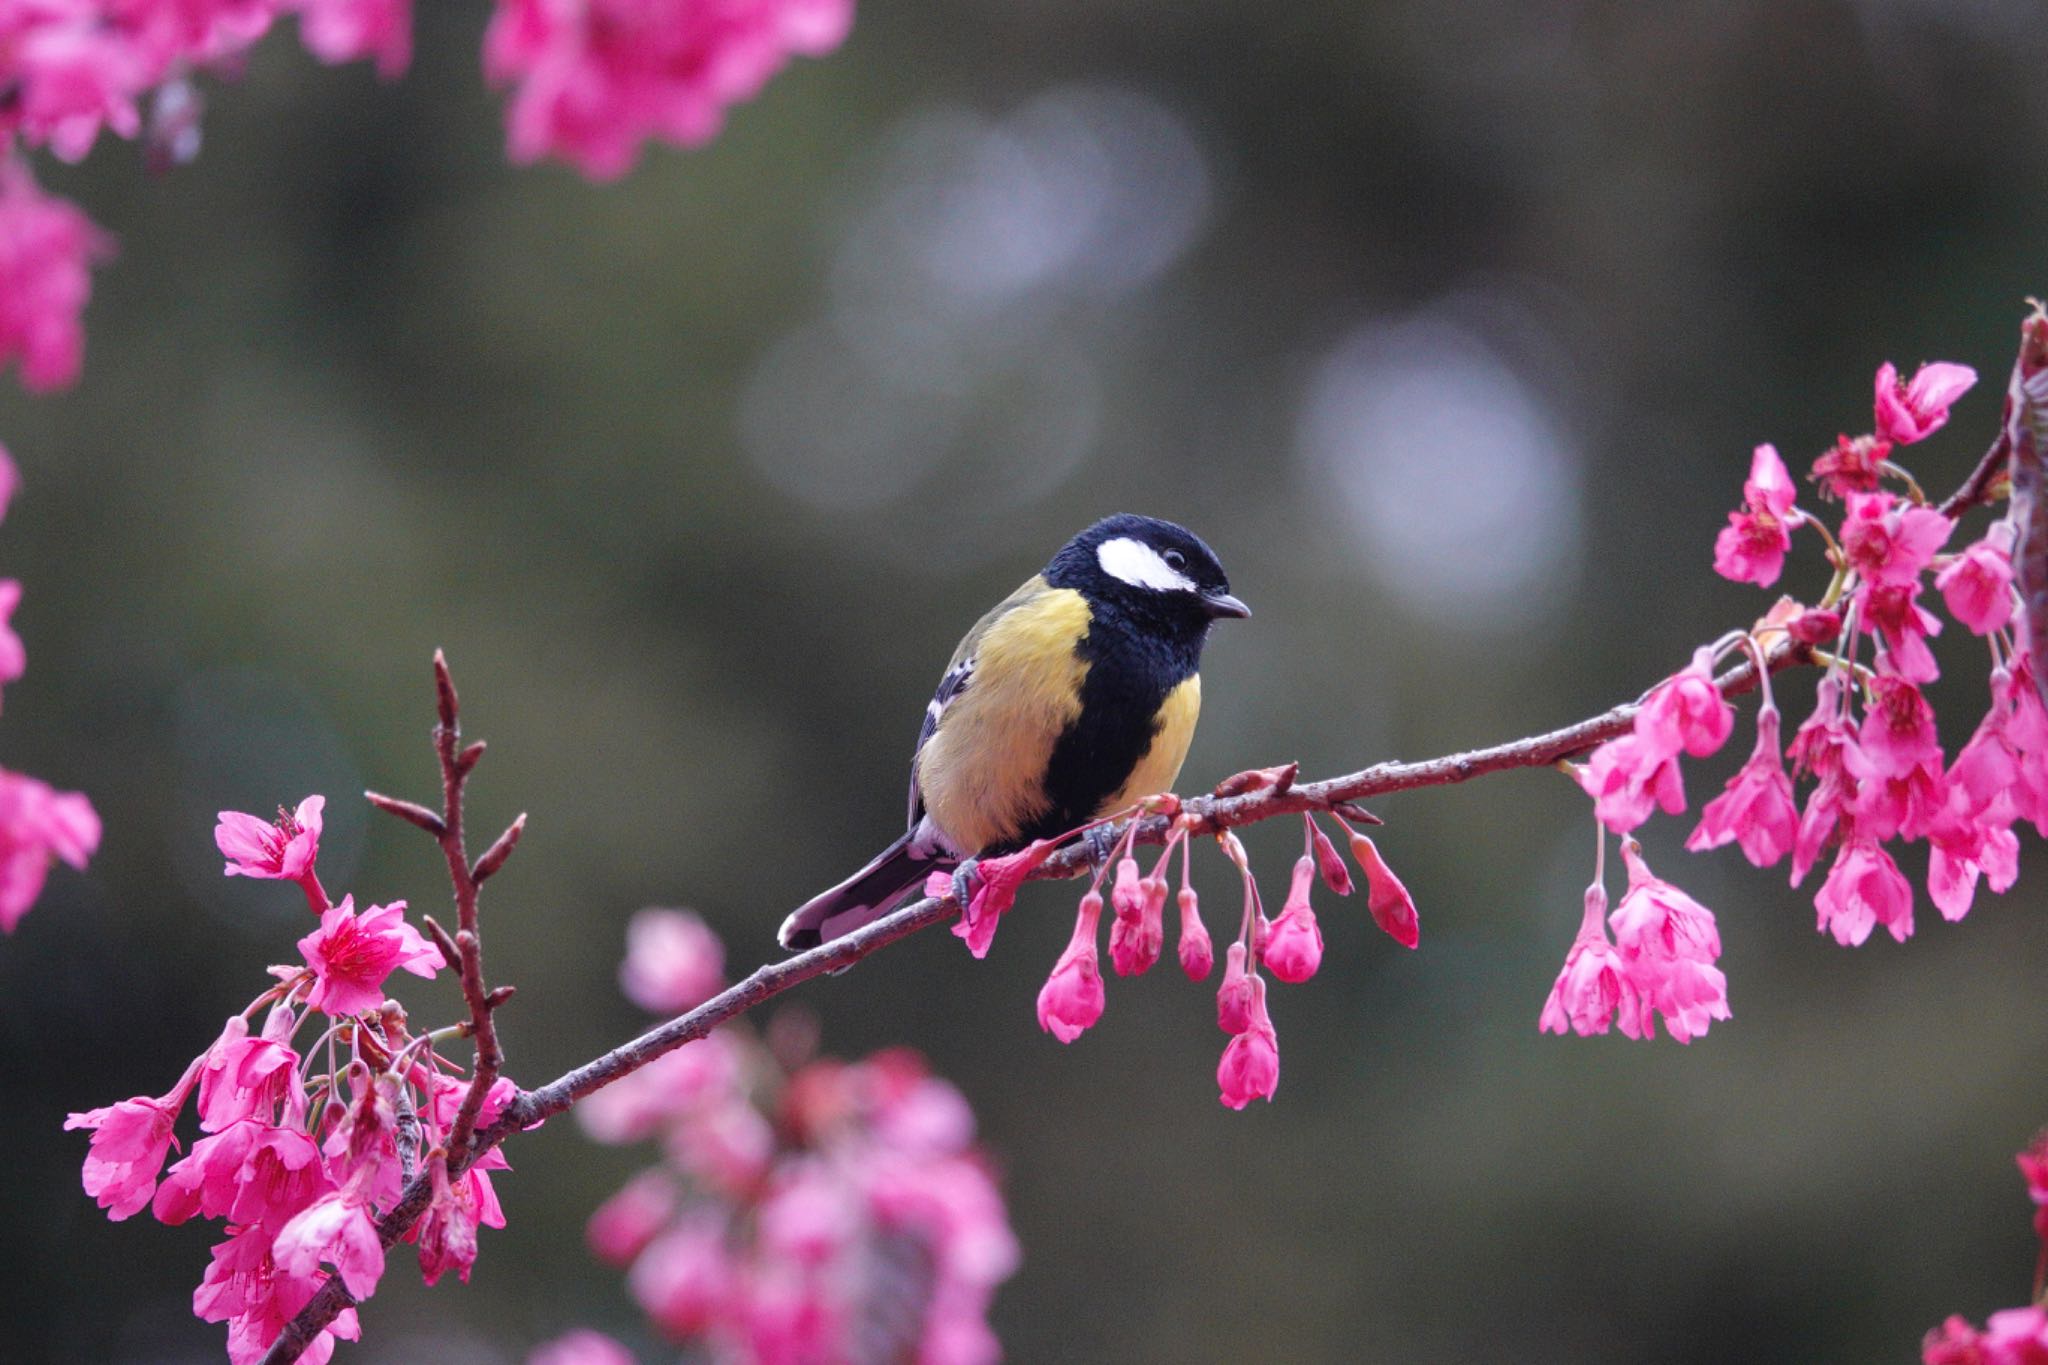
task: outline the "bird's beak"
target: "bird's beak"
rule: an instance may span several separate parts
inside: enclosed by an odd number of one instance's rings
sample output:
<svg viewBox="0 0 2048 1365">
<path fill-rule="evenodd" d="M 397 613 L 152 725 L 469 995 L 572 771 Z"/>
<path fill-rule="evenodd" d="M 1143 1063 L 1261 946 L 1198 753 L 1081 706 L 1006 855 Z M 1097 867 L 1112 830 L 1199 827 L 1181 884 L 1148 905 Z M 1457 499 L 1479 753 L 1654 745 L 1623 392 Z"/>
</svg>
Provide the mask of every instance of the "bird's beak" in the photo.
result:
<svg viewBox="0 0 2048 1365">
<path fill-rule="evenodd" d="M 1248 618 L 1252 614 L 1250 608 L 1238 598 L 1227 593 L 1205 594 L 1202 599 L 1207 614 L 1213 618 L 1229 617 L 1236 618 Z"/>
</svg>

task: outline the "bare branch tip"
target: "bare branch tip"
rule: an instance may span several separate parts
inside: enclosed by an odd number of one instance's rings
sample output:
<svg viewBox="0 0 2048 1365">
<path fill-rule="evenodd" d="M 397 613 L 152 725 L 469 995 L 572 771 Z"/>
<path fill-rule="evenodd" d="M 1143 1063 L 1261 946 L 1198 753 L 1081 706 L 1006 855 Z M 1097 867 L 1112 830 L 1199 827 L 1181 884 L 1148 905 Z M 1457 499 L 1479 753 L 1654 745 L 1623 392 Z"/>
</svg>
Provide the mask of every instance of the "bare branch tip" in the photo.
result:
<svg viewBox="0 0 2048 1365">
<path fill-rule="evenodd" d="M 375 808 L 405 820 L 438 838 L 444 834 L 446 828 L 441 816 L 430 810 L 413 802 L 366 790 L 364 794 L 366 801 Z"/>
<path fill-rule="evenodd" d="M 459 702 L 444 651 L 437 648 L 434 655 L 434 666 L 438 713 L 441 725 L 451 731 L 457 728 Z"/>
</svg>

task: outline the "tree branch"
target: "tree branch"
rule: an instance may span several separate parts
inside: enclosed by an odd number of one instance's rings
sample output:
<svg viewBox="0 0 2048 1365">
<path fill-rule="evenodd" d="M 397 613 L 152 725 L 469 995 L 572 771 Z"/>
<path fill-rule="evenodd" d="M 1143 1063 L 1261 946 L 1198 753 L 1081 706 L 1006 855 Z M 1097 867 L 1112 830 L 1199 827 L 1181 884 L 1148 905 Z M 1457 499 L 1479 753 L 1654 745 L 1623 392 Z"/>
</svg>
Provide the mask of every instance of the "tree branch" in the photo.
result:
<svg viewBox="0 0 2048 1365">
<path fill-rule="evenodd" d="M 919 899 L 841 938 L 763 967 L 710 1000 L 534 1090 L 520 1092 L 489 1125 L 472 1127 L 490 1076 L 502 1066 L 475 930 L 476 883 L 461 844 L 461 782 L 481 755 L 482 744 L 457 752 L 453 689 L 438 651 L 435 663 L 444 719 L 434 733 L 443 764 L 446 808 L 440 840 L 457 890 L 464 989 L 477 1039 L 476 1074 L 449 1144 L 447 1167 L 451 1180 L 514 1133 L 568 1110 L 578 1101 L 807 980 L 851 965 L 901 938 L 952 918 L 961 908 L 951 896 Z M 1552 766 L 1627 732 L 1641 704 L 1634 701 L 1544 734 L 1422 761 L 1391 761 L 1309 784 L 1293 780 L 1293 765 L 1274 770 L 1277 779 L 1251 791 L 1196 797 L 1183 802 L 1177 817 L 1202 836 L 1305 811 L 1345 811 L 1352 803 L 1408 790 L 1459 783 L 1496 772 Z M 338 1278 L 330 1278 L 271 1346 L 263 1365 L 290 1365 L 324 1327 L 353 1302 Z M 2003 430 L 1967 478 L 1937 509 L 1951 519 L 1994 498 L 2014 444 Z M 415 1175 L 377 1226 L 381 1242 L 390 1247 L 406 1234 L 431 1200 L 431 1183 L 424 1171 Z M 1032 880 L 1073 877 L 1091 871 L 1088 850 L 1077 842 L 1054 853 L 1029 874 Z M 1770 672 L 1815 662 L 1812 648 L 1783 637 L 1765 653 Z M 1755 691 L 1759 680 L 1756 662 L 1746 659 L 1715 679 L 1724 697 Z M 1176 817 L 1138 816 L 1137 843 L 1164 844 Z M 517 841 L 516 825 L 499 843 Z"/>
</svg>

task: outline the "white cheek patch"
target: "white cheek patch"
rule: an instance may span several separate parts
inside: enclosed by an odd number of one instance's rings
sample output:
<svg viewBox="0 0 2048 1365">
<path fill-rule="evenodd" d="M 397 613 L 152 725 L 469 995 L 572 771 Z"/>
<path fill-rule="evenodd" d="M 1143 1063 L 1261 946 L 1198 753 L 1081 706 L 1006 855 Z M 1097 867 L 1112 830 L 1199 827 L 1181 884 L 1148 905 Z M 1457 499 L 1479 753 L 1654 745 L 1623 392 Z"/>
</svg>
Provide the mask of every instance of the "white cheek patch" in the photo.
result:
<svg viewBox="0 0 2048 1365">
<path fill-rule="evenodd" d="M 1120 537 L 1103 541 L 1098 548 L 1098 562 L 1105 573 L 1127 584 L 1162 591 L 1197 591 L 1196 584 L 1185 575 L 1169 566 L 1153 547 L 1134 538 Z"/>
</svg>

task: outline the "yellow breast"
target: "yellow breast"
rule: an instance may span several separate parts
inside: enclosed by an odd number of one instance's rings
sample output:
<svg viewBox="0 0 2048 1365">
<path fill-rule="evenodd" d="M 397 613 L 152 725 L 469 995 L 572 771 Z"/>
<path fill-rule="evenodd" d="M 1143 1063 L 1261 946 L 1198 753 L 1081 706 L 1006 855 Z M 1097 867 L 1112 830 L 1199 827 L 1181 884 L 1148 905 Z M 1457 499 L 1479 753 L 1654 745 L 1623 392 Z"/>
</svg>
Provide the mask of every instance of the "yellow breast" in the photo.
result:
<svg viewBox="0 0 2048 1365">
<path fill-rule="evenodd" d="M 927 812 L 960 850 L 971 853 L 1008 841 L 1049 808 L 1042 781 L 1058 737 L 1081 713 L 1080 693 L 1088 666 L 1074 651 L 1087 632 L 1091 616 L 1085 598 L 1070 589 L 1047 589 L 989 623 L 975 646 L 975 670 L 968 688 L 954 701 L 916 759 L 918 780 Z M 1187 745 L 1184 735 L 1172 763 L 1176 772 Z"/>
<path fill-rule="evenodd" d="M 1157 727 L 1150 747 L 1138 763 L 1123 788 L 1103 804 L 1096 814 L 1102 816 L 1123 808 L 1144 797 L 1170 790 L 1176 781 L 1189 749 L 1200 710 L 1200 681 L 1198 675 L 1191 675 L 1169 693 L 1157 714 Z"/>
</svg>

